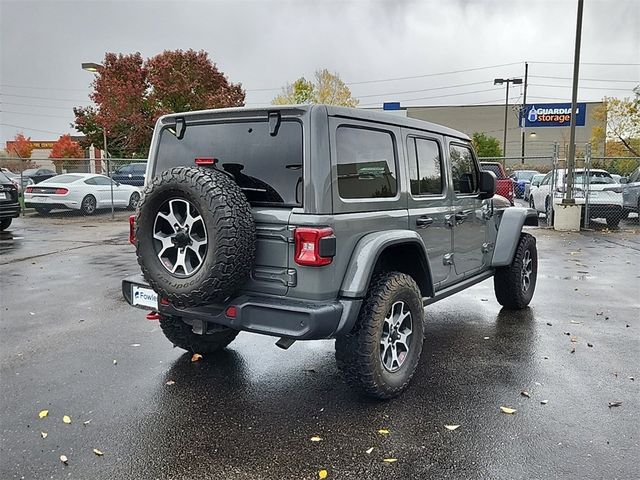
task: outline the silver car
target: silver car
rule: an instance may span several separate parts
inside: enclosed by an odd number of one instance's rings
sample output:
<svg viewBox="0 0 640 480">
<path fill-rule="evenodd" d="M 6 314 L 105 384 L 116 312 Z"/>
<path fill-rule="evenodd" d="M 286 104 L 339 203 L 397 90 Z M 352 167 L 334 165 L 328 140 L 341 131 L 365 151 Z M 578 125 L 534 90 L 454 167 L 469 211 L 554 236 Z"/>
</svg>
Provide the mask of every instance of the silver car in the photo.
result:
<svg viewBox="0 0 640 480">
<path fill-rule="evenodd" d="M 623 212 L 627 217 L 629 213 L 634 212 L 640 214 L 640 167 L 637 167 L 628 178 L 623 177 L 621 180 L 623 191 Z"/>
</svg>

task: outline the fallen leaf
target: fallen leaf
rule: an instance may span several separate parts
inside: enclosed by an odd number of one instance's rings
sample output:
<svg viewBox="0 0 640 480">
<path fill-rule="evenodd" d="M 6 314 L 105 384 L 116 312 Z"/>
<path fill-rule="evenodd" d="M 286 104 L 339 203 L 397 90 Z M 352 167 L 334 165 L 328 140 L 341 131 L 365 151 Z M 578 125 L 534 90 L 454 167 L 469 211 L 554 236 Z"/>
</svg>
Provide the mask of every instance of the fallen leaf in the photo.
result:
<svg viewBox="0 0 640 480">
<path fill-rule="evenodd" d="M 36 314 L 33 312 L 29 312 L 29 315 L 33 316 Z"/>
<path fill-rule="evenodd" d="M 202 359 L 202 355 L 197 353 L 194 353 L 192 356 L 191 360 L 192 362 L 196 362 Z"/>
<path fill-rule="evenodd" d="M 379 429 L 378 432 L 379 434 L 386 435 L 390 433 L 388 430 L 384 429 Z"/>
<path fill-rule="evenodd" d="M 548 400 L 543 400 L 540 402 L 542 405 L 546 405 L 548 402 Z"/>
<path fill-rule="evenodd" d="M 41 436 L 43 439 L 47 437 L 48 435 L 48 433 L 46 432 L 41 432 Z"/>
<path fill-rule="evenodd" d="M 608 403 L 609 408 L 613 407 L 617 407 L 622 405 L 622 402 L 620 401 L 617 401 L 613 402 L 609 402 L 609 405 Z"/>
<path fill-rule="evenodd" d="M 104 454 L 103 452 L 95 448 L 92 450 L 95 455 L 99 456 L 103 456 Z"/>
<path fill-rule="evenodd" d="M 117 360 L 114 359 L 113 362 L 114 365 L 117 365 Z"/>
<path fill-rule="evenodd" d="M 485 302 L 489 300 L 485 298 L 483 298 L 482 297 L 481 301 Z"/>
<path fill-rule="evenodd" d="M 309 373 L 316 373 L 316 370 L 313 368 L 306 368 L 302 371 Z"/>
<path fill-rule="evenodd" d="M 548 322 L 546 323 L 548 326 L 552 326 L 552 323 Z"/>
<path fill-rule="evenodd" d="M 573 343 L 577 343 L 578 340 L 577 337 L 573 336 L 570 339 L 570 341 Z"/>
<path fill-rule="evenodd" d="M 633 381 L 636 379 L 632 376 L 627 377 L 632 381 Z"/>
<path fill-rule="evenodd" d="M 175 384 L 176 382 L 172 380 L 168 380 L 165 384 L 170 386 Z"/>
<path fill-rule="evenodd" d="M 40 419 L 47 417 L 49 412 L 48 410 L 41 410 L 38 415 Z"/>
<path fill-rule="evenodd" d="M 573 353 L 571 354 L 575 353 L 576 350 L 575 347 L 572 347 L 571 351 L 570 349 L 570 353 Z"/>
<path fill-rule="evenodd" d="M 451 431 L 453 431 L 460 427 L 460 425 L 445 425 L 445 428 Z"/>
<path fill-rule="evenodd" d="M 64 415 L 63 418 L 63 422 L 66 424 L 70 424 L 71 422 L 71 417 L 67 415 Z"/>
<path fill-rule="evenodd" d="M 570 336 L 571 335 L 570 332 L 564 332 L 564 335 Z"/>
<path fill-rule="evenodd" d="M 571 320 L 570 323 L 573 324 L 581 324 L 582 322 L 577 321 L 573 320 Z"/>
<path fill-rule="evenodd" d="M 525 397 L 530 398 L 531 398 L 531 396 L 529 392 L 525 391 L 521 391 L 520 394 Z"/>
<path fill-rule="evenodd" d="M 132 347 L 139 347 L 142 345 L 138 343 L 134 343 L 134 344 L 129 345 Z"/>
<path fill-rule="evenodd" d="M 397 461 L 397 459 L 395 458 L 387 458 L 383 459 L 383 462 L 389 463 L 393 463 Z"/>
<path fill-rule="evenodd" d="M 491 338 L 487 336 L 483 338 L 485 339 L 483 340 L 487 340 Z"/>
<path fill-rule="evenodd" d="M 550 358 L 548 356 L 544 356 L 543 359 L 547 360 Z"/>
<path fill-rule="evenodd" d="M 66 465 L 67 463 L 68 465 L 68 457 L 67 459 L 66 455 L 60 455 L 60 457 L 59 457 L 61 462 Z"/>
<path fill-rule="evenodd" d="M 589 347 L 593 347 L 593 344 L 589 343 L 587 343 L 588 348 Z"/>
<path fill-rule="evenodd" d="M 500 409 L 503 412 L 501 413 L 509 414 L 514 414 L 518 410 L 507 407 L 501 406 Z"/>
<path fill-rule="evenodd" d="M 596 315 L 600 316 L 603 315 L 604 312 L 596 312 Z"/>
<path fill-rule="evenodd" d="M 322 480 L 327 478 L 328 474 L 327 470 L 320 470 L 318 473 L 318 478 Z"/>
<path fill-rule="evenodd" d="M 371 454 L 374 449 L 374 447 L 370 447 L 370 448 L 366 450 L 367 455 L 368 454 Z"/>
<path fill-rule="evenodd" d="M 315 442 L 319 442 L 323 439 L 322 438 L 318 436 L 314 436 L 310 438 L 310 441 Z"/>
<path fill-rule="evenodd" d="M 87 425 L 91 423 L 90 422 L 93 420 L 91 419 L 88 420 L 83 422 L 83 425 Z"/>
</svg>

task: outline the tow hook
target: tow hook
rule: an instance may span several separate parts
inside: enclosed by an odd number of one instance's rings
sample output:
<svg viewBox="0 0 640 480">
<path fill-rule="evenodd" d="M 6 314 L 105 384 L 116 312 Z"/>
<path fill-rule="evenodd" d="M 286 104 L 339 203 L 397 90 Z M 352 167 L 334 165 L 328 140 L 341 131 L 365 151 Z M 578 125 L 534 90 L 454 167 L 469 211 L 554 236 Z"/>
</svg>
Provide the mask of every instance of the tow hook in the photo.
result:
<svg viewBox="0 0 640 480">
<path fill-rule="evenodd" d="M 147 313 L 146 318 L 147 320 L 152 321 L 159 320 L 160 318 L 160 314 L 156 311 L 149 311 L 151 312 Z"/>
</svg>

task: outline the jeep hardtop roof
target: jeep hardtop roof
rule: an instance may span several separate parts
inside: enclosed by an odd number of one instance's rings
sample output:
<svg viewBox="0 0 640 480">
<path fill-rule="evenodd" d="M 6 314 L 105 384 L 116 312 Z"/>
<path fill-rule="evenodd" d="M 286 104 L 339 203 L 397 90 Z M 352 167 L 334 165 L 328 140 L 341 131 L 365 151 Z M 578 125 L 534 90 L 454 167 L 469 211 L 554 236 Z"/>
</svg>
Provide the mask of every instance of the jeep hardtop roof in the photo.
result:
<svg viewBox="0 0 640 480">
<path fill-rule="evenodd" d="M 248 114 L 258 115 L 276 111 L 293 115 L 303 115 L 315 109 L 325 109 L 326 113 L 330 116 L 370 121 L 378 123 L 421 130 L 469 141 L 471 137 L 461 132 L 438 124 L 416 119 L 397 116 L 382 112 L 355 108 L 318 104 L 320 105 L 275 105 L 268 107 L 239 107 L 203 110 L 170 114 L 160 117 L 157 122 L 163 125 L 168 124 L 177 118 L 183 117 L 195 120 L 204 120 L 219 117 L 242 118 Z"/>
</svg>

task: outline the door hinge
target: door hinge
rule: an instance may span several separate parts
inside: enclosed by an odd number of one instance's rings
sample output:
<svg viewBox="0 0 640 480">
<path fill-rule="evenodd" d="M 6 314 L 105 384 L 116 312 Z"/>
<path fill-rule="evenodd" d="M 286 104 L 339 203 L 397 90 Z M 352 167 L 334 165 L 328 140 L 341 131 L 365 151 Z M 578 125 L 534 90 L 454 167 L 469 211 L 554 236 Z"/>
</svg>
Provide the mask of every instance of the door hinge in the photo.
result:
<svg viewBox="0 0 640 480">
<path fill-rule="evenodd" d="M 454 253 L 447 253 L 449 254 L 445 254 L 443 258 L 443 264 L 446 265 L 453 265 L 454 261 Z"/>
</svg>

